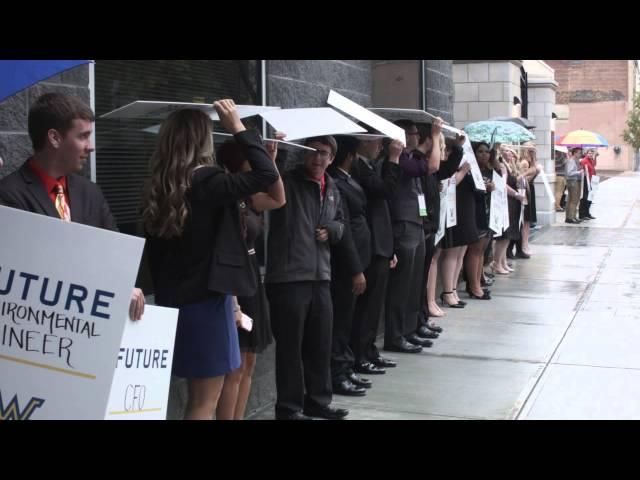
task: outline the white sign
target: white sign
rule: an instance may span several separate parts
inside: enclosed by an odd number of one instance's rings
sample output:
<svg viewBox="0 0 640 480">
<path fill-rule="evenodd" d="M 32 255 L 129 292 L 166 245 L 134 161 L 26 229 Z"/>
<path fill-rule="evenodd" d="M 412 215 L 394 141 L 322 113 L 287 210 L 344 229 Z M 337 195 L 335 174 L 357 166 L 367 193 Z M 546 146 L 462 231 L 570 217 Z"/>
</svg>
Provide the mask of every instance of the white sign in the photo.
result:
<svg viewBox="0 0 640 480">
<path fill-rule="evenodd" d="M 404 129 L 394 124 L 382 117 L 363 107 L 332 90 L 331 90 L 328 97 L 327 103 L 337 109 L 351 116 L 377 130 L 393 139 L 397 139 L 401 141 L 402 145 L 406 147 L 406 135 Z"/>
<path fill-rule="evenodd" d="M 369 110 L 377 114 L 390 121 L 405 120 L 409 120 L 415 123 L 432 123 L 436 116 L 424 110 L 412 109 L 390 108 L 369 108 Z M 444 122 L 443 123 L 442 128 L 455 134 L 460 135 L 464 132 L 463 131 L 453 127 Z"/>
<path fill-rule="evenodd" d="M 173 351 L 179 310 L 147 305 L 142 319 L 138 321 L 127 320 L 117 359 L 117 366 L 113 380 L 105 420 L 166 420 L 167 408 L 173 356 Z"/>
<path fill-rule="evenodd" d="M 211 103 L 165 102 L 167 101 L 141 101 L 139 100 L 102 115 L 99 117 L 113 119 L 117 118 L 140 119 L 165 119 L 175 111 L 183 109 L 192 109 L 201 110 L 213 120 L 219 120 L 219 116 Z M 240 118 L 245 118 L 260 114 L 266 111 L 271 111 L 280 109 L 280 107 L 274 106 L 240 105 L 235 105 Z"/>
<path fill-rule="evenodd" d="M 597 175 L 593 175 L 591 178 L 591 190 L 589 191 L 588 200 L 593 202 L 598 190 L 600 181 L 600 177 Z"/>
<path fill-rule="evenodd" d="M 275 142 L 280 145 L 290 146 L 307 150 L 312 151 L 316 151 L 316 149 L 295 143 L 289 142 L 283 140 L 273 139 L 268 138 L 263 140 L 265 142 L 269 141 L 271 142 Z M 143 129 L 144 132 L 152 134 L 158 134 L 162 124 L 159 124 Z M 234 135 L 229 133 L 219 132 L 214 132 L 213 135 L 215 137 L 223 137 L 225 138 L 234 137 Z"/>
<path fill-rule="evenodd" d="M 450 228 L 457 225 L 457 216 L 456 193 L 456 180 L 455 175 L 450 178 L 449 184 L 447 190 L 447 213 L 446 228 Z"/>
<path fill-rule="evenodd" d="M 474 182 L 476 190 L 487 191 L 484 183 L 483 177 L 478 164 L 470 141 L 468 137 L 465 137 L 465 141 L 463 145 L 463 157 L 460 163 L 460 167 L 466 163 L 469 163 L 471 167 L 471 172 Z"/>
<path fill-rule="evenodd" d="M 447 200 L 448 196 L 449 178 L 441 182 L 443 187 L 442 191 L 439 193 L 440 197 L 440 206 L 439 227 L 434 239 L 434 245 L 437 244 L 444 235 L 446 227 L 447 211 Z"/>
<path fill-rule="evenodd" d="M 504 193 L 502 201 L 503 221 L 503 231 L 506 231 L 510 226 L 509 208 L 508 185 L 507 180 L 508 182 L 508 173 L 506 167 L 503 166 L 503 174 L 502 176 L 504 184 Z"/>
<path fill-rule="evenodd" d="M 548 178 L 546 174 L 543 169 L 540 169 L 540 175 L 543 181 L 543 182 L 548 199 L 549 197 L 550 205 L 555 206 L 555 197 L 551 189 Z"/>
<path fill-rule="evenodd" d="M 144 245 L 143 239 L 5 207 L 0 207 L 0 224 L 3 228 L 0 253 L 0 419 L 104 419 L 117 356 Z"/>
<path fill-rule="evenodd" d="M 505 204 L 504 199 L 506 192 L 505 180 L 496 171 L 492 171 L 492 181 L 496 188 L 491 192 L 490 203 L 490 219 L 489 228 L 498 236 L 502 235 L 504 220 L 504 208 Z"/>
<path fill-rule="evenodd" d="M 366 130 L 331 108 L 325 107 L 321 108 L 310 108 L 286 109 L 264 112 L 260 115 L 277 131 L 287 134 L 285 138 L 289 141 L 314 137 L 319 136 L 352 133 L 366 133 Z"/>
</svg>

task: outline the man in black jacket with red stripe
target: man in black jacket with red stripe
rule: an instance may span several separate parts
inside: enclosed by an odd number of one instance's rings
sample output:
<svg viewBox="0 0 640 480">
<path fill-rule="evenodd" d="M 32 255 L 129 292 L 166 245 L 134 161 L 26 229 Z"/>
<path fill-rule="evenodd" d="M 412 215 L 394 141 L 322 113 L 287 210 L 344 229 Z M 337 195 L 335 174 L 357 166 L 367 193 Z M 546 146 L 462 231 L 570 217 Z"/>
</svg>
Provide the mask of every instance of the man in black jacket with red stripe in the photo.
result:
<svg viewBox="0 0 640 480">
<path fill-rule="evenodd" d="M 304 143 L 317 151 L 305 153 L 303 165 L 282 175 L 287 202 L 284 207 L 271 211 L 268 240 L 266 284 L 270 308 L 272 328 L 276 344 L 276 384 L 277 390 L 276 419 L 305 420 L 315 417 L 340 420 L 348 415 L 348 410 L 331 408 L 332 392 L 330 370 L 333 312 L 330 292 L 331 270 L 331 258 L 330 245 L 339 243 L 345 233 L 339 192 L 333 179 L 324 172 L 335 156 L 337 147 L 334 137 L 324 136 L 309 139 Z"/>
</svg>

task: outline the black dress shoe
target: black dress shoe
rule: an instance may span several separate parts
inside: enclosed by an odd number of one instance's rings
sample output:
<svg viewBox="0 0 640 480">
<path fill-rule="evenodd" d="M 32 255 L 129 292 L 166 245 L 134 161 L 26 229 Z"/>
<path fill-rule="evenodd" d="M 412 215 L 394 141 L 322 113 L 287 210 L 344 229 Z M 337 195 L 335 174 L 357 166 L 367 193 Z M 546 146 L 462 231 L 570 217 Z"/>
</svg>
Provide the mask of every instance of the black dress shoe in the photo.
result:
<svg viewBox="0 0 640 480">
<path fill-rule="evenodd" d="M 514 259 L 516 258 L 511 250 L 507 250 L 506 255 L 507 258 L 510 259 Z"/>
<path fill-rule="evenodd" d="M 366 389 L 371 388 L 372 384 L 371 380 L 360 376 L 354 372 L 351 372 L 347 377 L 350 382 L 356 386 L 366 388 Z"/>
<path fill-rule="evenodd" d="M 366 396 L 366 390 L 360 386 L 354 385 L 350 380 L 346 379 L 342 381 L 333 385 L 333 394 L 348 396 Z"/>
<path fill-rule="evenodd" d="M 567 219 L 566 218 L 565 223 L 574 224 L 579 224 L 580 222 L 578 220 L 574 219 Z"/>
<path fill-rule="evenodd" d="M 397 365 L 397 363 L 391 360 L 381 356 L 376 357 L 371 363 L 380 368 L 395 368 Z"/>
<path fill-rule="evenodd" d="M 408 342 L 414 345 L 415 345 L 428 348 L 432 346 L 433 344 L 434 343 L 430 340 L 421 338 L 416 334 L 414 333 L 405 337 Z"/>
<path fill-rule="evenodd" d="M 435 339 L 439 337 L 438 333 L 429 329 L 426 325 L 421 325 L 416 332 L 417 336 L 421 338 L 431 339 Z"/>
<path fill-rule="evenodd" d="M 389 351 L 403 353 L 419 353 L 423 350 L 421 346 L 413 345 L 406 341 L 404 338 L 396 344 L 392 344 L 387 346 L 384 346 L 384 350 Z"/>
<path fill-rule="evenodd" d="M 521 259 L 529 259 L 530 257 L 530 255 L 525 253 L 526 252 L 521 251 L 516 253 L 516 258 Z"/>
<path fill-rule="evenodd" d="M 371 375 L 380 374 L 385 374 L 386 370 L 370 362 L 362 362 L 354 365 L 354 370 L 356 373 L 363 374 Z"/>
<path fill-rule="evenodd" d="M 315 419 L 306 415 L 301 412 L 283 413 L 278 413 L 277 411 L 276 416 L 276 420 L 303 420 L 307 421 L 311 420 L 315 420 Z"/>
<path fill-rule="evenodd" d="M 592 220 L 594 220 L 597 218 L 595 217 L 590 214 L 585 217 Z"/>
<path fill-rule="evenodd" d="M 357 387 L 367 388 L 371 388 L 373 384 L 370 382 L 372 381 L 367 378 L 362 377 L 356 373 L 355 372 L 351 372 L 347 377 L 347 379 Z"/>
<path fill-rule="evenodd" d="M 304 414 L 311 417 L 321 418 L 329 420 L 340 420 L 346 417 L 349 413 L 349 411 L 345 409 L 342 409 L 329 406 L 323 407 L 305 407 Z"/>
</svg>

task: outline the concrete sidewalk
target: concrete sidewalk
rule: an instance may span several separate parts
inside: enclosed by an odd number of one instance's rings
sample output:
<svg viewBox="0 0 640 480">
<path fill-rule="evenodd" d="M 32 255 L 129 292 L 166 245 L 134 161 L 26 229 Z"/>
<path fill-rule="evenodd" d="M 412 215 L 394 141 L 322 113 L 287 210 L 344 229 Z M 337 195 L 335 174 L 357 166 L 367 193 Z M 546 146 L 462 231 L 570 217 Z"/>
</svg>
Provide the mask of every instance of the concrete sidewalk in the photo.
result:
<svg viewBox="0 0 640 480">
<path fill-rule="evenodd" d="M 491 301 L 470 300 L 462 291 L 460 297 L 468 303 L 465 309 L 446 309 L 448 316 L 438 321 L 445 330 L 431 348 L 420 354 L 383 354 L 398 361 L 397 367 L 380 376 L 370 376 L 374 384 L 365 397 L 334 396 L 334 405 L 350 409 L 350 419 L 543 419 L 640 418 L 640 341 L 640 185 L 640 174 L 628 173 L 602 182 L 592 213 L 597 219 L 577 226 L 564 224 L 564 214 L 558 214 L 557 223 L 537 233 L 532 245 L 532 259 L 514 261 L 515 272 L 508 276 L 496 275 Z M 273 407 L 256 418 L 273 418 Z"/>
</svg>

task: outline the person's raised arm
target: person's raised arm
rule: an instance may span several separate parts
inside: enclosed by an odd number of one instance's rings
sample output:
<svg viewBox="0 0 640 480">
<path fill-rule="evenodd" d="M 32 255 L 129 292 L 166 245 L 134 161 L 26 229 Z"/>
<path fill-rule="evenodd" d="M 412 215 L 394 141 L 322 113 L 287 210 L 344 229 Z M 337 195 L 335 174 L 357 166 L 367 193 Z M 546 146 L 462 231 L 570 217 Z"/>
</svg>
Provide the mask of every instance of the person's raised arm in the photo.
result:
<svg viewBox="0 0 640 480">
<path fill-rule="evenodd" d="M 252 196 L 252 204 L 254 209 L 259 212 L 277 209 L 285 205 L 286 201 L 284 186 L 281 176 L 274 183 L 269 186 L 266 193 L 261 192 Z M 268 141 L 265 146 L 266 149 L 269 154 L 277 171 L 276 160 L 278 149 L 278 144 L 274 141 Z M 285 138 L 286 134 L 276 131 L 275 138 L 280 140 Z"/>
</svg>

